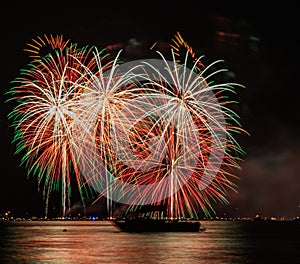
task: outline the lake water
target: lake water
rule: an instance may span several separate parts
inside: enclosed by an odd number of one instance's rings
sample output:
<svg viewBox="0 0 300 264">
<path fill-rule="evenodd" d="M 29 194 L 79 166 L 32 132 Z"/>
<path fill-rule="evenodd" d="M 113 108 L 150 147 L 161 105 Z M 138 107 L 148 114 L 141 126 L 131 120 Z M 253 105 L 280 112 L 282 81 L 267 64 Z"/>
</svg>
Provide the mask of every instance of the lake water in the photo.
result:
<svg viewBox="0 0 300 264">
<path fill-rule="evenodd" d="M 300 222 L 246 222 L 224 221 L 202 221 L 202 225 L 206 227 L 205 232 L 193 233 L 125 233 L 118 230 L 109 222 L 103 221 L 33 221 L 21 222 L 0 222 L 0 252 L 1 264 L 28 264 L 80 264 L 101 263 L 126 264 L 141 263 L 145 264 L 164 263 L 201 263 L 205 264 L 234 263 L 285 263 L 289 264 L 300 263 Z"/>
</svg>

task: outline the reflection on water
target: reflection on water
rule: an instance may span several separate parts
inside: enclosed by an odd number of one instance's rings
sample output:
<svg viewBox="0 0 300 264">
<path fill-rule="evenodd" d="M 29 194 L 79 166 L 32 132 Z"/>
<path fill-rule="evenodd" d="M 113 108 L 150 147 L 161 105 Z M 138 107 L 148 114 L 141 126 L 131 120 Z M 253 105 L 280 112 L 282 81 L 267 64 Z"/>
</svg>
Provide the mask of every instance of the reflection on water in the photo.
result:
<svg viewBox="0 0 300 264">
<path fill-rule="evenodd" d="M 247 222 L 203 221 L 202 224 L 207 228 L 205 232 L 195 233 L 124 233 L 117 230 L 110 222 L 100 221 L 59 221 L 55 222 L 46 221 L 44 222 L 22 222 L 0 223 L 0 249 L 1 263 L 9 264 L 22 263 L 72 264 L 107 263 L 119 264 L 134 263 L 203 263 L 207 264 L 218 263 L 296 263 L 300 258 L 300 222 L 263 222 L 259 223 Z"/>
</svg>

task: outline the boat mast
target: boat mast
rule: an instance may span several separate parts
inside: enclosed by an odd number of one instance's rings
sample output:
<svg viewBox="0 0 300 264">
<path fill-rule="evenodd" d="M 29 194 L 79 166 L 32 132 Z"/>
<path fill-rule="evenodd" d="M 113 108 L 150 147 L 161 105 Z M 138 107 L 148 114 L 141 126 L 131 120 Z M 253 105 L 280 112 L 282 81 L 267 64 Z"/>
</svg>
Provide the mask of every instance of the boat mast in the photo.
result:
<svg viewBox="0 0 300 264">
<path fill-rule="evenodd" d="M 174 161 L 172 160 L 171 168 L 170 177 L 170 213 L 169 217 L 172 219 L 173 219 L 174 213 L 174 199 L 173 194 L 174 182 L 173 167 L 173 163 Z"/>
<path fill-rule="evenodd" d="M 170 128 L 171 132 L 169 144 L 170 144 L 169 151 L 170 151 L 169 155 L 170 161 L 170 196 L 169 194 L 170 200 L 170 207 L 169 218 L 174 219 L 178 218 L 177 217 L 177 193 L 173 190 L 176 186 L 176 161 L 178 149 L 178 145 L 176 131 L 176 129 L 173 124 Z"/>
</svg>

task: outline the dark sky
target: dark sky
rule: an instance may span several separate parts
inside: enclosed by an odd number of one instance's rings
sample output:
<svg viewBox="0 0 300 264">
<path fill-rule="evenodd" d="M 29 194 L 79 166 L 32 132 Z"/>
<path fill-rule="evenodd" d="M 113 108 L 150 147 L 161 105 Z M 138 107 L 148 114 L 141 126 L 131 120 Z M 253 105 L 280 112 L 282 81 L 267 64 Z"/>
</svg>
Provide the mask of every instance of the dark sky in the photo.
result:
<svg viewBox="0 0 300 264">
<path fill-rule="evenodd" d="M 227 67 L 233 72 L 236 81 L 247 87 L 242 91 L 238 91 L 239 111 L 243 126 L 252 136 L 240 136 L 239 141 L 246 153 L 238 181 L 238 193 L 228 193 L 230 205 L 216 205 L 217 215 L 252 216 L 258 213 L 263 215 L 292 217 L 300 214 L 300 148 L 299 101 L 298 60 L 298 31 L 295 10 L 292 5 L 261 7 L 253 2 L 246 4 L 228 4 L 229 1 L 201 4 L 201 0 L 178 6 L 174 4 L 164 7 L 144 4 L 135 10 L 127 6 L 118 8 L 117 6 L 93 8 L 63 9 L 55 8 L 40 10 L 27 8 L 11 9 L 1 9 L 7 16 L 1 16 L 1 60 L 1 166 L 0 189 L 0 210 L 27 211 L 38 212 L 43 203 L 34 178 L 27 179 L 24 167 L 19 167 L 20 157 L 13 156 L 14 146 L 11 142 L 13 134 L 8 125 L 7 115 L 12 106 L 3 102 L 8 98 L 4 94 L 11 86 L 10 82 L 19 75 L 19 70 L 25 67 L 29 57 L 23 50 L 31 39 L 43 34 L 63 34 L 66 38 L 83 45 L 95 45 L 101 48 L 111 44 L 125 43 L 131 38 L 145 39 L 149 41 L 164 40 L 168 41 L 178 30 L 187 41 L 202 54 L 211 59 L 225 59 Z M 216 34 L 220 31 L 230 33 L 225 41 L 219 42 Z M 238 39 L 234 39 L 235 34 L 239 35 Z"/>
</svg>

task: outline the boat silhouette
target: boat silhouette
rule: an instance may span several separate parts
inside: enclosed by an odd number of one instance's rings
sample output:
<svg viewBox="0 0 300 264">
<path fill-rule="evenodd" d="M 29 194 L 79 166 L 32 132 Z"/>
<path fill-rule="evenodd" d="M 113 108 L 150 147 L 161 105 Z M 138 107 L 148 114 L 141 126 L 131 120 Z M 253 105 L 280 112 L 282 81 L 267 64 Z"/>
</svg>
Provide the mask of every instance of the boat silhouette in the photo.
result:
<svg viewBox="0 0 300 264">
<path fill-rule="evenodd" d="M 165 206 L 153 206 L 145 206 L 140 209 L 128 214 L 121 218 L 117 218 L 112 220 L 113 224 L 118 230 L 126 232 L 197 232 L 204 231 L 199 220 L 191 219 L 181 219 L 167 218 L 161 217 L 163 212 L 165 212 Z"/>
</svg>

